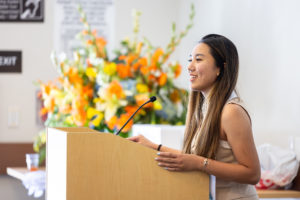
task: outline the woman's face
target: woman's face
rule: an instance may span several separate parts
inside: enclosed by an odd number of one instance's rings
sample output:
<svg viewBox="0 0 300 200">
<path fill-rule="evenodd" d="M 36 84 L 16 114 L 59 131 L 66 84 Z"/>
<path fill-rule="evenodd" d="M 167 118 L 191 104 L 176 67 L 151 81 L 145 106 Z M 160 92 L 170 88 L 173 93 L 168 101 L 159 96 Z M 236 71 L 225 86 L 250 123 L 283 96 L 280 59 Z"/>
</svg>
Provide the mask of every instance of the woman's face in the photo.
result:
<svg viewBox="0 0 300 200">
<path fill-rule="evenodd" d="M 194 90 L 204 92 L 202 93 L 207 94 L 213 85 L 217 78 L 220 72 L 220 68 L 216 66 L 215 61 L 213 57 L 210 53 L 210 48 L 207 44 L 203 43 L 199 43 L 193 48 L 192 53 L 190 56 L 189 61 L 188 69 L 190 77 L 191 89 Z"/>
</svg>

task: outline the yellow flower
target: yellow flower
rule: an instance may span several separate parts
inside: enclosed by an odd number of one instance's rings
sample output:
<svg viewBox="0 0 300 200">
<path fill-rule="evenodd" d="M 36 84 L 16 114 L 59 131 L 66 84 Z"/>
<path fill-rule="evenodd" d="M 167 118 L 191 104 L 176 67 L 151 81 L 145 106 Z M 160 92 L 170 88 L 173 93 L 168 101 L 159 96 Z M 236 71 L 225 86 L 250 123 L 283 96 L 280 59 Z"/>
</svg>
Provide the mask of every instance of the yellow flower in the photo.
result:
<svg viewBox="0 0 300 200">
<path fill-rule="evenodd" d="M 122 107 L 127 105 L 126 96 L 121 85 L 118 81 L 112 81 L 112 82 L 105 87 L 105 86 L 100 88 L 98 92 L 99 97 L 102 97 L 99 99 L 93 101 L 96 101 L 96 109 L 97 109 L 105 113 L 105 120 L 108 121 L 116 114 L 118 107 Z"/>
<path fill-rule="evenodd" d="M 95 108 L 92 107 L 89 107 L 87 111 L 87 118 L 90 119 L 94 117 L 92 116 L 96 116 L 94 115 L 98 114 L 99 110 L 98 112 Z"/>
<path fill-rule="evenodd" d="M 115 74 L 117 69 L 117 65 L 114 63 L 105 63 L 105 65 L 103 69 L 104 73 L 105 73 L 110 76 L 114 75 Z"/>
<path fill-rule="evenodd" d="M 92 81 L 95 77 L 96 79 L 97 73 L 95 69 L 91 67 L 87 67 L 86 72 L 86 74 Z"/>
<path fill-rule="evenodd" d="M 87 117 L 88 119 L 92 119 L 95 115 L 96 117 L 90 122 L 95 126 L 99 126 L 99 125 L 103 119 L 104 118 L 104 114 L 98 110 L 92 107 L 89 107 L 87 111 Z"/>
<path fill-rule="evenodd" d="M 65 122 L 71 125 L 74 124 L 74 120 L 72 115 L 71 115 L 67 117 L 66 118 Z"/>
<path fill-rule="evenodd" d="M 39 146 L 38 145 L 34 145 L 33 149 L 35 152 L 39 152 Z"/>
<path fill-rule="evenodd" d="M 138 54 L 139 55 L 141 51 L 143 44 L 142 42 L 139 42 L 136 47 L 136 54 Z"/>
<path fill-rule="evenodd" d="M 184 125 L 183 122 L 180 121 L 175 124 L 177 125 Z"/>
<path fill-rule="evenodd" d="M 99 112 L 96 117 L 96 118 L 91 121 L 92 124 L 97 127 L 98 126 L 99 126 L 104 117 L 104 114 L 100 112 Z"/>
<path fill-rule="evenodd" d="M 136 88 L 139 94 L 140 93 L 144 93 L 149 92 L 149 89 L 147 85 L 145 84 L 138 83 L 136 86 Z"/>
<path fill-rule="evenodd" d="M 156 101 L 152 104 L 154 104 L 154 109 L 157 110 L 162 110 L 162 106 L 160 102 L 161 101 L 156 100 L 158 101 Z"/>
<path fill-rule="evenodd" d="M 44 131 L 40 133 L 40 135 L 41 143 L 44 144 L 46 143 L 46 132 Z"/>
</svg>

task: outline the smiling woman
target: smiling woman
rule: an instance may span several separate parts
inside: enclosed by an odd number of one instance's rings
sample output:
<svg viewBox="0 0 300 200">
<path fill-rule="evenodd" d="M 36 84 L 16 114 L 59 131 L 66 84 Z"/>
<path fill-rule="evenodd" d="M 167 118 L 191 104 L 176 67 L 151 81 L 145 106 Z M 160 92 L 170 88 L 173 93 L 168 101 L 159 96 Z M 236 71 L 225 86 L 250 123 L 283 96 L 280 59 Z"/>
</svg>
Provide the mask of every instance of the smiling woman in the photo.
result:
<svg viewBox="0 0 300 200">
<path fill-rule="evenodd" d="M 210 53 L 210 49 L 209 46 L 204 43 L 201 43 L 193 48 L 193 55 L 190 55 L 189 63 L 194 62 L 193 64 L 190 64 L 188 70 L 190 75 L 191 89 L 194 90 L 203 91 L 208 94 L 209 88 L 215 81 L 219 75 L 220 73 L 220 67 L 215 66 L 215 62 L 213 57 Z"/>
<path fill-rule="evenodd" d="M 189 100 L 184 143 L 182 151 L 155 144 L 140 135 L 129 139 L 154 149 L 161 151 L 155 159 L 158 163 L 158 165 L 169 171 L 203 171 L 211 175 L 212 181 L 216 176 L 216 184 L 211 186 L 211 197 L 224 200 L 242 198 L 252 200 L 258 199 L 255 188 L 251 185 L 258 183 L 260 176 L 260 166 L 252 134 L 251 121 L 250 117 L 243 105 L 241 100 L 235 92 L 236 81 L 237 82 L 239 63 L 237 50 L 234 44 L 230 40 L 223 36 L 215 34 L 211 34 L 206 36 L 194 47 L 190 56 L 188 70 L 190 75 L 191 89 Z M 217 191 L 214 195 L 212 191 Z"/>
</svg>

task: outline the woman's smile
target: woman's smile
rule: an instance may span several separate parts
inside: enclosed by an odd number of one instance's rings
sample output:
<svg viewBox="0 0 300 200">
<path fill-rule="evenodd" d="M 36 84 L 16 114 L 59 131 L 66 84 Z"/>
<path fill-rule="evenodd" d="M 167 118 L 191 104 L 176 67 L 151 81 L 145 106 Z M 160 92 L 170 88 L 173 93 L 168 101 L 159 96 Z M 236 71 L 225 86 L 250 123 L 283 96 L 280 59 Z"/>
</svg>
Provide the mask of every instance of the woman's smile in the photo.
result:
<svg viewBox="0 0 300 200">
<path fill-rule="evenodd" d="M 190 74 L 190 82 L 192 82 L 197 79 L 198 76 L 193 74 Z"/>
</svg>

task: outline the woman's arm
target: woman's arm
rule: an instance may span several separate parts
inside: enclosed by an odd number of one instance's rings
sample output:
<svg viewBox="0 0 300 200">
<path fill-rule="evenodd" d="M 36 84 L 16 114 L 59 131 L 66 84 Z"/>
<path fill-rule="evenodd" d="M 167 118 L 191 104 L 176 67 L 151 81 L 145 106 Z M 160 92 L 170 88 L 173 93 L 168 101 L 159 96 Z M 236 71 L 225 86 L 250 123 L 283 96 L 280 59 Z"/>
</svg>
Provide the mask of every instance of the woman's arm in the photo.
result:
<svg viewBox="0 0 300 200">
<path fill-rule="evenodd" d="M 222 179 L 231 180 L 242 183 L 256 184 L 260 178 L 260 166 L 258 157 L 252 133 L 251 122 L 249 117 L 245 110 L 241 106 L 234 104 L 227 104 L 224 108 L 222 113 L 221 122 L 221 131 L 226 134 L 227 140 L 231 147 L 234 155 L 238 163 L 236 164 L 229 164 L 223 163 L 216 161 L 211 161 L 211 165 L 207 167 L 208 172 Z"/>
<path fill-rule="evenodd" d="M 151 148 L 155 150 L 157 150 L 159 145 L 152 142 L 146 138 L 142 135 L 137 135 L 139 136 L 134 136 L 127 139 L 130 140 L 134 142 L 136 142 L 145 146 Z M 160 149 L 161 152 L 168 152 L 177 153 L 181 153 L 181 151 L 171 148 L 167 147 L 162 145 Z"/>
<path fill-rule="evenodd" d="M 255 184 L 259 181 L 260 175 L 260 166 L 256 150 L 253 139 L 250 120 L 247 114 L 240 106 L 232 104 L 227 104 L 224 108 L 221 119 L 221 128 L 232 148 L 233 153 L 238 163 L 236 164 L 222 162 L 209 159 L 207 160 L 200 156 L 188 154 L 161 153 L 156 159 L 158 162 L 159 166 L 163 167 L 168 170 L 173 171 L 202 170 L 219 178 L 226 180 L 238 182 L 240 183 Z"/>
</svg>

